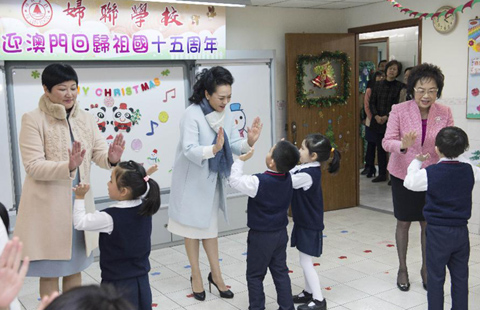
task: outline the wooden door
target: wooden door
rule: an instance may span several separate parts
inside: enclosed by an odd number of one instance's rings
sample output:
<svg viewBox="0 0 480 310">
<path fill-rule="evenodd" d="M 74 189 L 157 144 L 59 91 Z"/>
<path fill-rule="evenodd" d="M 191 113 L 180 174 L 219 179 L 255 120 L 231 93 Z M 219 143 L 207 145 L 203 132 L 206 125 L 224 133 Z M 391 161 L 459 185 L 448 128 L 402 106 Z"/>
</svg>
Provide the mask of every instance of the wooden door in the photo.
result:
<svg viewBox="0 0 480 310">
<path fill-rule="evenodd" d="M 356 67 L 356 36 L 352 34 L 286 34 L 287 102 L 288 140 L 300 146 L 305 136 L 310 133 L 319 132 L 324 134 L 328 131 L 333 136 L 342 156 L 340 172 L 336 175 L 331 175 L 324 169 L 322 176 L 322 185 L 324 196 L 324 207 L 326 211 L 356 206 L 359 204 L 359 165 L 357 156 L 359 144 L 359 128 L 360 120 L 357 111 L 358 75 Z M 339 51 L 347 54 L 350 61 L 350 95 L 345 105 L 333 105 L 329 107 L 303 107 L 296 101 L 297 63 L 297 56 L 302 55 L 320 55 L 325 51 L 334 52 Z M 342 76 L 336 76 L 338 87 L 343 87 Z M 313 87 L 311 82 L 304 82 L 305 88 Z M 296 124 L 296 133 L 292 133 L 292 124 Z"/>
</svg>

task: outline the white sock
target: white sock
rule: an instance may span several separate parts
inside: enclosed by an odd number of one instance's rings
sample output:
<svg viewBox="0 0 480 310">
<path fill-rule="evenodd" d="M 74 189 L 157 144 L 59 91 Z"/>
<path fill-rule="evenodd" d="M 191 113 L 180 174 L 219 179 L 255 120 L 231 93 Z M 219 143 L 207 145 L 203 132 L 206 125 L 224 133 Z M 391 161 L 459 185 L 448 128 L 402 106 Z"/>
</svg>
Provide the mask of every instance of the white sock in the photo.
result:
<svg viewBox="0 0 480 310">
<path fill-rule="evenodd" d="M 324 297 L 321 291 L 321 287 L 318 275 L 313 265 L 312 256 L 306 254 L 299 251 L 300 263 L 304 273 L 305 281 L 305 291 L 312 293 L 314 299 L 319 300 L 317 301 L 322 301 Z"/>
</svg>

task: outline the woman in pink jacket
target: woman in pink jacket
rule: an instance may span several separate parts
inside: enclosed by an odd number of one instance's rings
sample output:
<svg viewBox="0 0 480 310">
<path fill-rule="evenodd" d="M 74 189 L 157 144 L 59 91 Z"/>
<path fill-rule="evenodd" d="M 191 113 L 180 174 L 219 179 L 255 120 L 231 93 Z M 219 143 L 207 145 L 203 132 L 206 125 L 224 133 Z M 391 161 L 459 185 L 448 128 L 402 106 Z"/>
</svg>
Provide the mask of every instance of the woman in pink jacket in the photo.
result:
<svg viewBox="0 0 480 310">
<path fill-rule="evenodd" d="M 425 192 L 414 192 L 407 189 L 402 185 L 406 175 L 408 166 L 417 154 L 430 154 L 430 158 L 424 162 L 422 168 L 437 162 L 439 158 L 435 151 L 435 137 L 442 128 L 453 125 L 453 120 L 450 108 L 435 102 L 441 95 L 444 84 L 444 76 L 437 66 L 426 63 L 413 68 L 410 74 L 407 85 L 407 93 L 412 94 L 414 99 L 393 106 L 390 115 L 385 135 L 382 144 L 385 150 L 391 154 L 388 166 L 392 183 L 392 193 L 394 209 L 394 214 L 397 220 L 396 233 L 396 242 L 399 261 L 399 268 L 397 278 L 397 287 L 403 291 L 408 291 L 410 287 L 406 262 L 406 256 L 408 245 L 408 235 L 411 222 L 419 220 L 421 228 L 422 262 L 421 275 L 424 288 L 427 289 L 427 284 L 425 248 L 425 231 L 426 223 L 422 213 L 425 202 Z"/>
</svg>

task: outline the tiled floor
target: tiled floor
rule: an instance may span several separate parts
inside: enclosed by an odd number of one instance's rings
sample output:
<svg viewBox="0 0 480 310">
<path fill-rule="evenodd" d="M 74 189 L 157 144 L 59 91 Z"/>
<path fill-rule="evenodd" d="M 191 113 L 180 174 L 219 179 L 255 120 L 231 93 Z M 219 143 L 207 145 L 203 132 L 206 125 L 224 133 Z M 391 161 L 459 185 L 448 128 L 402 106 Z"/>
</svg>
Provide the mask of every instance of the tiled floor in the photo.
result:
<svg viewBox="0 0 480 310">
<path fill-rule="evenodd" d="M 314 260 L 321 280 L 322 290 L 328 304 L 328 309 L 343 310 L 368 310 L 427 309 L 426 300 L 426 293 L 422 287 L 420 275 L 421 255 L 419 243 L 419 226 L 412 224 L 408 257 L 411 287 L 410 292 L 400 292 L 396 286 L 396 275 L 398 264 L 394 238 L 395 220 L 392 214 L 390 189 L 386 183 L 374 184 L 365 178 L 361 177 L 362 204 L 369 206 L 368 208 L 359 207 L 325 213 L 324 250 L 322 257 Z M 220 261 L 226 284 L 230 286 L 236 297 L 230 300 L 220 298 L 217 292 L 208 293 L 208 263 L 205 254 L 201 249 L 201 262 L 207 299 L 201 303 L 192 297 L 187 297 L 191 292 L 189 278 L 188 262 L 183 245 L 152 251 L 150 279 L 155 309 L 167 310 L 172 309 L 215 309 L 219 310 L 240 309 L 248 309 L 248 299 L 245 275 L 246 232 L 219 238 Z M 470 283 L 470 310 L 480 310 L 480 236 L 471 234 Z M 292 248 L 288 248 L 288 260 L 293 292 L 298 294 L 303 288 L 303 274 L 298 262 L 298 252 Z M 27 310 L 34 309 L 38 302 L 38 279 L 28 278 L 20 296 L 20 301 Z M 269 274 L 264 282 L 267 303 L 266 308 L 272 310 L 277 309 L 275 288 Z M 95 263 L 83 273 L 83 284 L 97 283 L 101 280 L 98 263 Z M 450 309 L 449 281 L 447 279 L 445 309 Z M 383 209 L 376 212 L 374 208 Z"/>
</svg>

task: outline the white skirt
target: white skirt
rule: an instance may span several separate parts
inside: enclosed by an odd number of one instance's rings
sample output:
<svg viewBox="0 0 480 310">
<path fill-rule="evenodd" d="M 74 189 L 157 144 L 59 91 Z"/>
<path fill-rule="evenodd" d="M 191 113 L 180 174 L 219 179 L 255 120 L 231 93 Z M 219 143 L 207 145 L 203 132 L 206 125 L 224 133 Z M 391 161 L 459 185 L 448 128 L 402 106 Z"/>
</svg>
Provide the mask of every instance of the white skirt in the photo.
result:
<svg viewBox="0 0 480 310">
<path fill-rule="evenodd" d="M 171 218 L 169 218 L 167 229 L 172 233 L 179 236 L 186 238 L 193 239 L 209 239 L 218 237 L 218 221 L 219 203 L 220 205 L 219 199 L 220 197 L 218 187 L 215 192 L 214 199 L 212 207 L 213 209 L 209 227 L 207 228 L 199 228 L 185 225 L 180 223 L 176 221 Z M 217 186 L 218 186 L 218 181 Z"/>
</svg>

